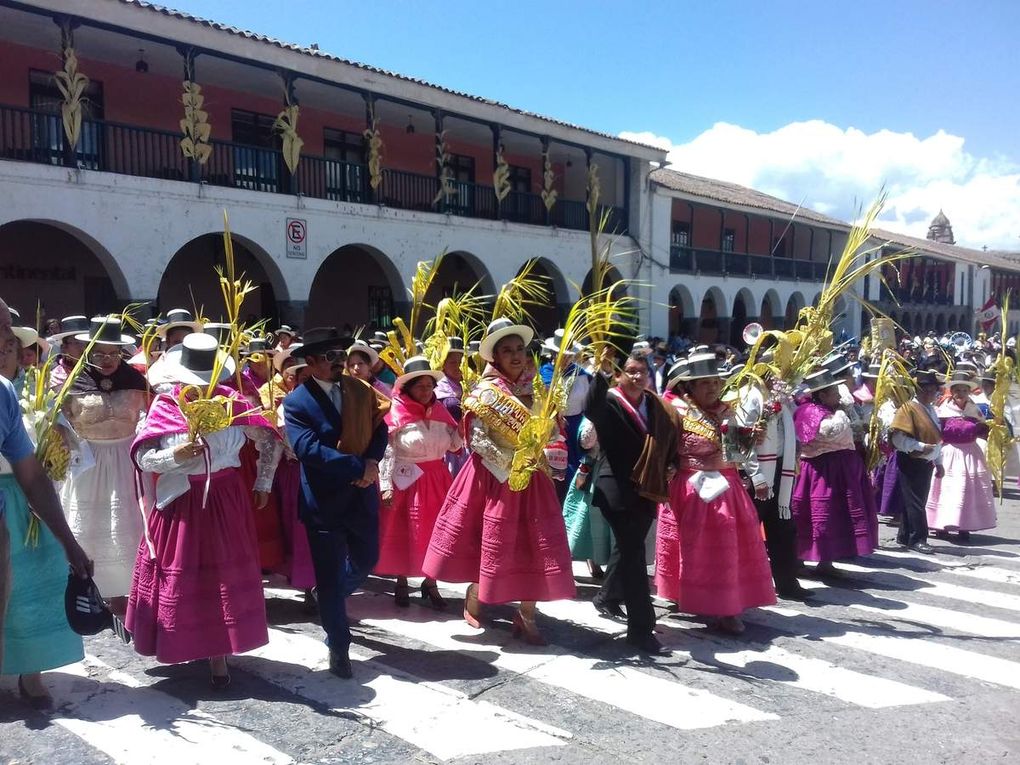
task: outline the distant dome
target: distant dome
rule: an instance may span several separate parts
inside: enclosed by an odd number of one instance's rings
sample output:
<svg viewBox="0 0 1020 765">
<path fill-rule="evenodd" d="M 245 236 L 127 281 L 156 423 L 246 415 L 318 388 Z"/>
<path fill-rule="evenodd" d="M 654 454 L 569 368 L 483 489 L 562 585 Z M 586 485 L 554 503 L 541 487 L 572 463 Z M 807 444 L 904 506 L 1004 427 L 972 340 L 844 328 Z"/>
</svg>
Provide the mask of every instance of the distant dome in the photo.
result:
<svg viewBox="0 0 1020 765">
<path fill-rule="evenodd" d="M 928 229 L 927 239 L 936 242 L 948 244 L 955 244 L 955 239 L 950 221 L 941 208 L 938 213 L 932 221 Z"/>
</svg>

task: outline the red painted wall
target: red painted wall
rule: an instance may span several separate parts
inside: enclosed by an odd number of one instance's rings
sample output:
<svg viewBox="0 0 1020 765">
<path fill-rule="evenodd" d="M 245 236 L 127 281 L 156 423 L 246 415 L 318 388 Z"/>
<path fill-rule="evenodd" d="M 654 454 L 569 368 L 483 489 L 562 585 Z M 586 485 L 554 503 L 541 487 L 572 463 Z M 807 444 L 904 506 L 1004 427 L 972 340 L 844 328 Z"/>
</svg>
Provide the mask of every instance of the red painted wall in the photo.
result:
<svg viewBox="0 0 1020 765">
<path fill-rule="evenodd" d="M 183 110 L 180 102 L 183 74 L 179 78 L 150 72 L 142 75 L 133 69 L 81 57 L 78 69 L 103 87 L 105 120 L 178 133 Z M 52 72 L 62 66 L 58 53 L 0 41 L 0 104 L 29 107 L 29 72 L 33 69 Z M 382 124 L 384 167 L 428 175 L 435 174 L 435 139 L 431 131 L 422 129 L 409 136 L 404 125 Z M 202 85 L 213 140 L 231 141 L 231 110 L 235 108 L 270 115 L 277 115 L 282 107 L 282 99 Z M 303 153 L 320 157 L 324 151 L 324 127 L 361 134 L 365 127 L 364 113 L 343 114 L 302 107 L 297 130 L 304 141 Z M 492 186 L 493 161 L 491 141 L 481 146 L 458 139 L 454 128 L 447 133 L 449 152 L 473 157 L 475 161 L 475 180 L 482 185 Z M 542 159 L 536 144 L 535 155 L 504 155 L 508 163 L 531 169 L 532 193 L 542 189 Z M 563 193 L 563 166 L 554 165 L 557 190 Z"/>
</svg>

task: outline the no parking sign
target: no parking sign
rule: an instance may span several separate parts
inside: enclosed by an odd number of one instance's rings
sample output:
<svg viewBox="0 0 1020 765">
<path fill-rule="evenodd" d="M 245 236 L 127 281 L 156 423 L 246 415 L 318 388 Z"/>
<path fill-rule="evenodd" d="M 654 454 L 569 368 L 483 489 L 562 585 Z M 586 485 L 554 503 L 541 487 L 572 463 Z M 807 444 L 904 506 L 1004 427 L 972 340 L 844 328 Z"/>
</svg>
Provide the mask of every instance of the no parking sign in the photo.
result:
<svg viewBox="0 0 1020 765">
<path fill-rule="evenodd" d="M 305 220 L 292 218 L 286 218 L 286 254 L 288 258 L 307 259 L 307 225 Z"/>
</svg>

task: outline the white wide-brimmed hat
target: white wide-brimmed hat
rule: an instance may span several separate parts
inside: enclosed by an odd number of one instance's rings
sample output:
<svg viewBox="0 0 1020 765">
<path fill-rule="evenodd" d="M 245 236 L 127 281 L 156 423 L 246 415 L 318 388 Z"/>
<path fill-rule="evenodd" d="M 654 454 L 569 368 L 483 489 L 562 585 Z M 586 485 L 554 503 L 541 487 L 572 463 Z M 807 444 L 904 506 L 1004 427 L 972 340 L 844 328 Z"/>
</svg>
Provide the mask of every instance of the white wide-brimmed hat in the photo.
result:
<svg viewBox="0 0 1020 765">
<path fill-rule="evenodd" d="M 369 360 L 370 365 L 373 366 L 379 361 L 379 355 L 377 351 L 370 346 L 366 341 L 358 339 L 354 341 L 347 349 L 348 359 L 352 353 L 360 353 L 366 356 Z"/>
<path fill-rule="evenodd" d="M 423 356 L 415 356 L 407 360 L 403 366 L 403 373 L 395 379 L 394 390 L 399 392 L 410 381 L 419 377 L 430 376 L 437 382 L 443 377 L 443 373 L 432 369 L 429 360 Z"/>
<path fill-rule="evenodd" d="M 293 356 L 295 352 L 303 346 L 303 344 L 299 342 L 295 342 L 286 349 L 278 350 L 272 356 L 272 361 L 274 368 L 277 372 L 282 372 L 285 361 Z"/>
<path fill-rule="evenodd" d="M 843 381 L 842 378 L 837 378 L 829 368 L 824 368 L 806 376 L 803 382 L 807 393 L 814 393 L 824 389 L 840 385 Z"/>
<path fill-rule="evenodd" d="M 34 345 L 38 345 L 40 349 L 40 357 L 47 355 L 50 349 L 50 344 L 44 339 L 40 337 L 34 328 L 21 326 L 12 326 L 12 331 L 19 341 L 23 349 Z"/>
<path fill-rule="evenodd" d="M 526 325 L 514 324 L 510 319 L 500 318 L 490 323 L 484 336 L 479 345 L 479 354 L 486 362 L 494 362 L 494 350 L 497 343 L 503 338 L 515 335 L 520 336 L 525 346 L 531 343 L 534 336 L 534 331 Z"/>
<path fill-rule="evenodd" d="M 149 368 L 149 382 L 154 385 L 164 383 L 179 383 L 187 385 L 208 385 L 212 380 L 213 371 L 219 358 L 221 367 L 217 382 L 221 382 L 231 377 L 235 371 L 234 359 L 220 349 L 216 337 L 203 333 L 191 333 L 185 337 L 181 344 L 172 347 L 163 353 Z"/>
<path fill-rule="evenodd" d="M 74 339 L 87 343 L 94 339 L 97 344 L 126 346 L 135 344 L 136 340 L 132 337 L 121 333 L 121 323 L 120 319 L 99 316 L 91 319 L 89 331 L 86 333 L 76 334 Z"/>
<path fill-rule="evenodd" d="M 169 310 L 166 316 L 167 322 L 159 326 L 156 331 L 157 335 L 161 338 L 165 338 L 167 333 L 176 328 L 188 328 L 190 332 L 199 333 L 203 331 L 203 327 L 201 323 L 194 320 L 192 313 L 186 309 L 178 308 Z"/>
</svg>

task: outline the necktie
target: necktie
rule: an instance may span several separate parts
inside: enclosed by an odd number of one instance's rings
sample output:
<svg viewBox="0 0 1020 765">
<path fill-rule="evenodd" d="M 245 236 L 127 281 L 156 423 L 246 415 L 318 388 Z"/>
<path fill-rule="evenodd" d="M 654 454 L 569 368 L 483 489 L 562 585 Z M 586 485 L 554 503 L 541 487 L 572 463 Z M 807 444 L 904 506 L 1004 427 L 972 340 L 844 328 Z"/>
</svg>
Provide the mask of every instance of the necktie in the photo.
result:
<svg viewBox="0 0 1020 765">
<path fill-rule="evenodd" d="M 330 399 L 338 413 L 340 413 L 342 408 L 342 403 L 340 385 L 334 384 L 331 388 L 329 394 Z"/>
</svg>

